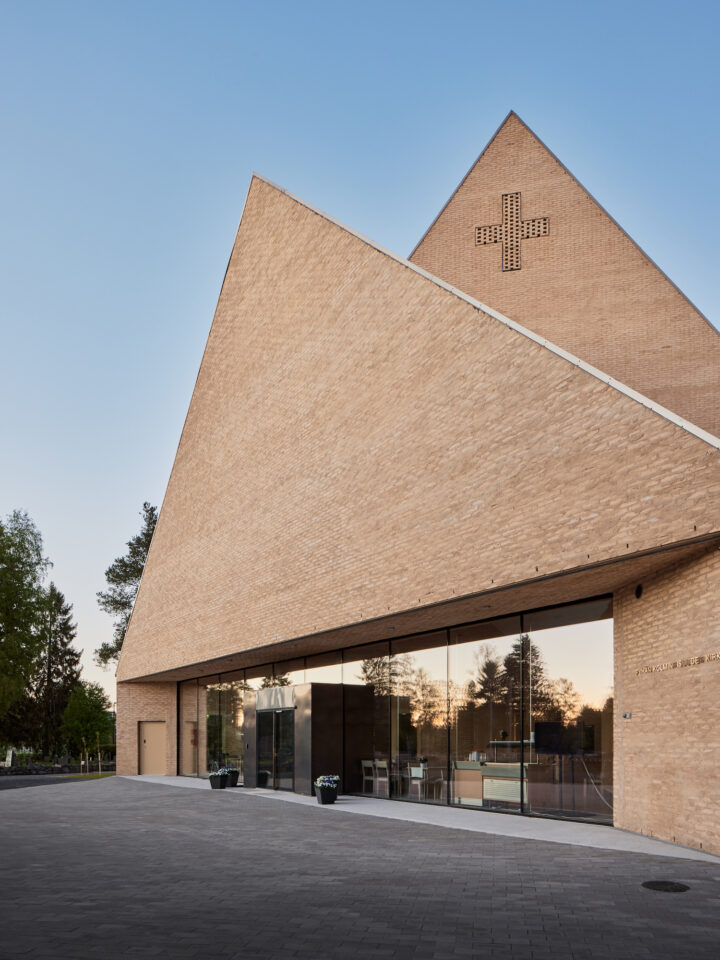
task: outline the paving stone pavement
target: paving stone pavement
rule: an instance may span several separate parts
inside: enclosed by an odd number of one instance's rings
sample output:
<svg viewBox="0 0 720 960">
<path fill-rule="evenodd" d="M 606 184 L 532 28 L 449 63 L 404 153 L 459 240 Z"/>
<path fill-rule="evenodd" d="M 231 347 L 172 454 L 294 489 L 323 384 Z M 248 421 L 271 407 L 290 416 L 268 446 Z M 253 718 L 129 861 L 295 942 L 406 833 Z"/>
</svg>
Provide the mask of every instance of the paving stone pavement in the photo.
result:
<svg viewBox="0 0 720 960">
<path fill-rule="evenodd" d="M 191 790 L 112 778 L 98 781 L 61 783 L 48 790 L 10 790 L 0 794 L 0 956 L 5 960 L 102 960 L 115 957 L 142 958 L 268 960 L 276 958 L 388 958 L 428 960 L 532 958 L 536 960 L 718 959 L 720 955 L 720 864 L 490 835 L 349 813 L 255 797 L 226 797 L 223 791 Z M 692 888 L 684 894 L 649 892 L 640 884 L 655 879 L 682 881 Z"/>
<path fill-rule="evenodd" d="M 0 790 L 16 789 L 20 789 L 28 787 L 51 786 L 57 785 L 58 783 L 71 781 L 76 775 L 66 775 L 60 774 L 46 775 L 40 774 L 38 775 L 4 775 L 0 776 Z"/>
</svg>

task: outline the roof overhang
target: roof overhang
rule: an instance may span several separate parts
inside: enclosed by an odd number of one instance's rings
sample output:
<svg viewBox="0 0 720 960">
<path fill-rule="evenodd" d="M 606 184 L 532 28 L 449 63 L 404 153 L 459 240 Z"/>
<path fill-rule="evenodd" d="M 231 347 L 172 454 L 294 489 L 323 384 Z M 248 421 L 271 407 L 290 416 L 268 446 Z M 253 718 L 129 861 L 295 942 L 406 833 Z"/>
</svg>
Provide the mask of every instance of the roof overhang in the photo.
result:
<svg viewBox="0 0 720 960">
<path fill-rule="evenodd" d="M 134 677 L 122 682 L 164 682 L 211 676 L 277 661 L 311 655 L 383 640 L 446 628 L 452 626 L 613 593 L 623 586 L 638 582 L 676 564 L 690 562 L 707 552 L 720 548 L 720 531 L 701 537 L 561 571 L 462 597 L 447 599 L 433 604 L 395 613 L 379 618 L 360 621 L 321 632 L 261 645 L 232 654 L 148 675 Z"/>
</svg>

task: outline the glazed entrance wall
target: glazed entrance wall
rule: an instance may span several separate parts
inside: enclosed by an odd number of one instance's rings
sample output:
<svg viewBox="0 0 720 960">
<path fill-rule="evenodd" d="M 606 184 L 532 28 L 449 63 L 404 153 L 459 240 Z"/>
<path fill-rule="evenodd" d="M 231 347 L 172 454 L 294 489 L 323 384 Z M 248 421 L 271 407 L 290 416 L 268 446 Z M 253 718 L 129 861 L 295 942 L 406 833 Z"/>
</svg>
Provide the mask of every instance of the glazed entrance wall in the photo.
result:
<svg viewBox="0 0 720 960">
<path fill-rule="evenodd" d="M 611 598 L 602 598 L 339 651 L 180 683 L 180 773 L 203 776 L 222 766 L 237 766 L 243 777 L 245 760 L 244 699 L 249 691 L 306 684 L 338 684 L 342 690 L 342 723 L 326 728 L 323 735 L 342 745 L 343 769 L 322 771 L 341 774 L 343 792 L 422 802 L 612 822 L 613 640 Z M 247 779 L 255 783 L 255 766 Z"/>
</svg>

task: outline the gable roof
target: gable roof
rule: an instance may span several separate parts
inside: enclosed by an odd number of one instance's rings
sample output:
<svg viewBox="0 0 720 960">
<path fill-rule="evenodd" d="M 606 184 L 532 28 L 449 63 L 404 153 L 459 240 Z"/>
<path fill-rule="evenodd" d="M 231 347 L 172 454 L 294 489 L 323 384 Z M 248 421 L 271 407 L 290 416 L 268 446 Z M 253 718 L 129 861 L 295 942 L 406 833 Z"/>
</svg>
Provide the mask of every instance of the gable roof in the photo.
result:
<svg viewBox="0 0 720 960">
<path fill-rule="evenodd" d="M 604 377 L 575 358 L 258 177 L 253 178 L 118 667 L 118 680 L 131 679 L 371 618 L 497 587 L 711 533 L 720 529 L 720 442 Z"/>
<path fill-rule="evenodd" d="M 720 438 L 696 425 L 583 360 L 526 327 L 476 299 L 419 266 L 410 259 L 406 259 L 362 234 L 265 177 L 254 171 L 253 177 L 269 186 L 388 257 L 411 270 L 491 317 L 594 377 L 655 413 L 714 447 L 720 449 Z M 510 116 L 518 116 L 511 111 Z"/>
<path fill-rule="evenodd" d="M 720 334 L 516 114 L 510 113 L 468 172 L 411 254 L 412 261 L 530 328 L 542 336 L 715 435 L 720 434 Z M 475 246 L 474 227 L 499 222 L 501 195 L 515 192 L 520 195 L 522 217 L 544 217 L 549 221 L 548 233 L 522 241 L 522 269 L 502 270 L 499 245 Z"/>
</svg>

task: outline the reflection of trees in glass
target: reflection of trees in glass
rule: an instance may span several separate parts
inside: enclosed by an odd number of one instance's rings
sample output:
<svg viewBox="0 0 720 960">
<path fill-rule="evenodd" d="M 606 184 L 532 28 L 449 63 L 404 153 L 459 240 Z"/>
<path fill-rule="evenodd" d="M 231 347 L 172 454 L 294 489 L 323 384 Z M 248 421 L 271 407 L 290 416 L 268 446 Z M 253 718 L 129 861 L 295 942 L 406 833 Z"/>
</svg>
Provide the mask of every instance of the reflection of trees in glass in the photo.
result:
<svg viewBox="0 0 720 960">
<path fill-rule="evenodd" d="M 205 725 L 207 766 L 209 770 L 217 769 L 222 763 L 222 718 L 220 701 L 222 684 L 209 684 L 206 688 L 206 716 Z"/>
<path fill-rule="evenodd" d="M 601 709 L 588 704 L 583 704 L 577 711 L 574 721 L 580 728 L 582 732 L 582 738 L 580 744 L 586 757 L 590 754 L 601 754 L 603 765 L 607 764 L 605 775 L 611 777 L 612 749 L 612 727 L 613 697 L 612 695 L 605 700 Z"/>
<path fill-rule="evenodd" d="M 413 672 L 410 680 L 408 693 L 410 708 L 411 722 L 418 730 L 418 753 L 421 753 L 420 734 L 420 728 L 427 726 L 441 727 L 446 724 L 447 712 L 447 704 L 444 689 L 446 685 L 433 680 L 425 668 L 420 667 Z"/>
<path fill-rule="evenodd" d="M 604 702 L 602 707 L 596 707 L 591 704 L 582 704 L 577 713 L 577 719 L 584 721 L 592 716 L 600 716 L 604 714 L 608 714 L 612 715 L 614 700 L 612 692 Z"/>
<path fill-rule="evenodd" d="M 360 678 L 366 684 L 373 687 L 374 695 L 379 696 L 388 695 L 407 686 L 411 682 L 412 672 L 412 659 L 409 655 L 392 656 L 385 656 L 363 660 L 361 665 Z"/>
<path fill-rule="evenodd" d="M 464 703 L 455 704 L 455 712 L 464 707 L 485 707 L 489 713 L 488 719 L 493 739 L 520 740 L 519 727 L 523 695 L 525 696 L 528 718 L 567 721 L 576 716 L 580 708 L 580 697 L 571 681 L 561 678 L 553 681 L 547 675 L 545 663 L 538 646 L 530 641 L 529 635 L 524 634 L 513 641 L 509 652 L 502 658 L 491 644 L 484 646 L 475 654 L 475 667 L 464 689 Z"/>
<path fill-rule="evenodd" d="M 492 704 L 497 702 L 502 698 L 505 688 L 503 680 L 503 673 L 501 661 L 493 647 L 488 646 L 475 652 L 475 677 L 470 679 L 467 685 L 466 692 L 467 700 L 476 702 Z"/>
<path fill-rule="evenodd" d="M 264 677 L 261 684 L 261 689 L 265 689 L 275 687 L 280 687 L 289 686 L 291 683 L 289 676 L 285 674 Z"/>
<path fill-rule="evenodd" d="M 230 719 L 231 724 L 238 729 L 242 727 L 244 712 L 244 697 L 245 691 L 251 689 L 243 679 L 222 684 L 222 688 L 226 691 L 223 696 L 224 712 Z"/>
<path fill-rule="evenodd" d="M 242 729 L 244 714 L 244 692 L 251 689 L 244 679 L 209 684 L 206 689 L 206 715 L 205 726 L 207 765 L 210 771 L 226 764 L 228 757 L 232 757 L 234 762 L 240 761 L 243 752 Z"/>
<path fill-rule="evenodd" d="M 580 711 L 581 698 L 573 683 L 566 678 L 560 678 L 549 683 L 549 693 L 551 702 L 548 706 L 548 712 L 556 715 L 553 719 L 567 723 L 576 717 Z"/>
<path fill-rule="evenodd" d="M 503 664 L 507 694 L 517 708 L 519 716 L 522 680 L 527 688 L 528 706 L 532 714 L 544 713 L 552 703 L 551 684 L 546 675 L 545 664 L 538 647 L 531 642 L 528 634 L 524 634 L 512 643 L 511 651 L 504 659 Z"/>
<path fill-rule="evenodd" d="M 448 721 L 451 726 L 457 725 L 460 712 L 466 707 L 469 701 L 466 687 L 457 682 L 451 678 L 448 679 Z"/>
</svg>

